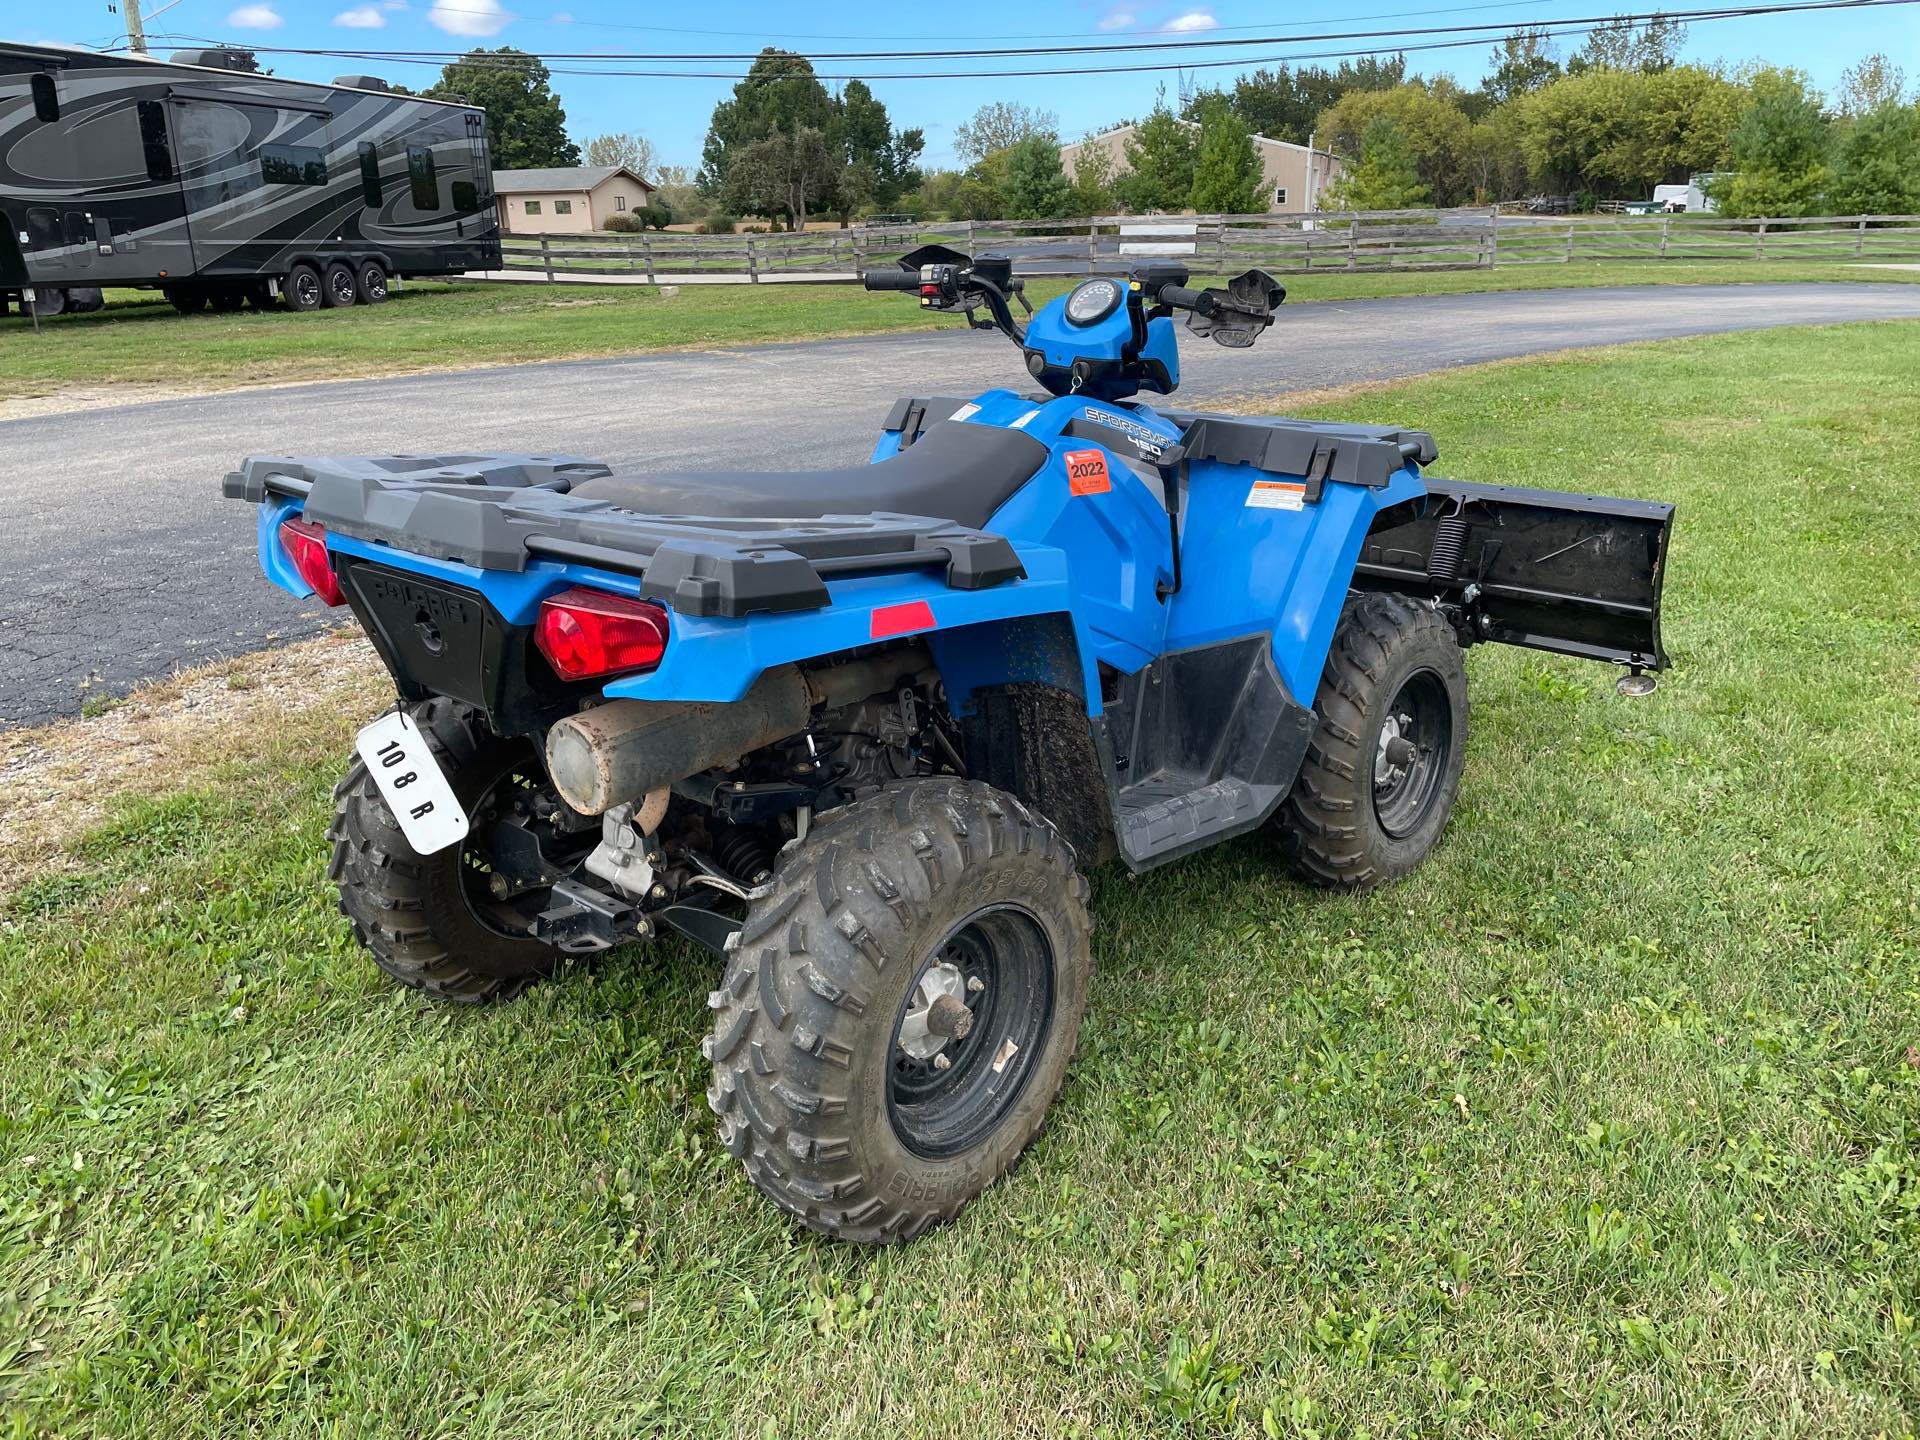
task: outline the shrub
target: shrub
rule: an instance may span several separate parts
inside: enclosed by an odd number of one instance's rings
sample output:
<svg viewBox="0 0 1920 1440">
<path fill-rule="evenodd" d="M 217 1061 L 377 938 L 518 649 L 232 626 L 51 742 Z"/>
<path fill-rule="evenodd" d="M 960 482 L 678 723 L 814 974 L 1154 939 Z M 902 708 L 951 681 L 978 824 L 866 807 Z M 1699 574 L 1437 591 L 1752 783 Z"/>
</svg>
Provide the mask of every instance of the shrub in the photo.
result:
<svg viewBox="0 0 1920 1440">
<path fill-rule="evenodd" d="M 701 225 L 702 233 L 711 234 L 731 234 L 735 232 L 737 223 L 734 217 L 722 214 L 717 214 L 708 217 Z"/>
<path fill-rule="evenodd" d="M 644 228 L 642 217 L 644 212 L 638 213 L 619 213 L 607 217 L 604 226 L 607 231 L 626 234 L 637 233 Z"/>
</svg>

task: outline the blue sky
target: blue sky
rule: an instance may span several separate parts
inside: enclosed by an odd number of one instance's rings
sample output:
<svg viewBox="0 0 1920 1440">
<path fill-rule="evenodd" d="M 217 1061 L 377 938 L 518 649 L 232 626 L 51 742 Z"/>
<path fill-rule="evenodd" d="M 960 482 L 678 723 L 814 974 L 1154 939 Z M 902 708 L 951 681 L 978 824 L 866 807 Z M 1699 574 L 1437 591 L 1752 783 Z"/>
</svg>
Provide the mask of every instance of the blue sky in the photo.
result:
<svg viewBox="0 0 1920 1440">
<path fill-rule="evenodd" d="M 1285 6 L 1226 0 L 1068 0 L 1044 7 L 1013 0 L 977 0 L 965 7 L 800 6 L 761 0 L 712 7 L 621 4 L 616 0 L 176 0 L 147 0 L 151 47 L 157 52 L 208 41 L 271 46 L 437 51 L 508 44 L 536 52 L 751 51 L 766 43 L 797 50 L 917 49 L 1122 40 L 1132 36 L 1223 38 L 1248 33 L 1485 24 L 1501 27 L 1645 7 L 1634 0 L 1506 0 L 1468 5 L 1452 0 L 1299 0 Z M 864 73 L 898 125 L 924 128 L 929 163 L 952 163 L 951 128 L 987 100 L 1012 99 L 1054 112 L 1067 139 L 1151 107 L 1158 84 L 1177 90 L 1175 74 L 1125 73 L 992 79 L 888 80 L 885 64 L 821 61 L 823 74 Z M 1802 67 L 1824 88 L 1835 86 L 1843 70 L 1868 52 L 1883 51 L 1920 81 L 1920 6 L 1747 18 L 1696 25 L 1688 39 L 1688 58 L 1737 64 L 1753 59 Z M 637 130 L 652 138 L 663 162 L 696 165 L 711 108 L 732 89 L 726 80 L 629 78 L 558 72 L 554 78 L 576 140 L 606 131 Z M 419 87 L 438 74 L 432 64 L 263 55 L 277 74 L 322 80 L 341 73 L 371 73 Z M 4 38 L 98 45 L 114 41 L 121 23 L 102 0 L 86 0 L 87 20 L 70 11 L 58 29 L 21 28 L 17 10 Z M 1236 61 L 1236 66 L 1197 71 L 1201 83 L 1230 83 L 1234 73 L 1272 59 L 1352 46 L 1309 43 L 1206 51 L 1199 59 Z M 1409 56 L 1414 69 L 1475 82 L 1483 73 L 1489 44 Z M 970 69 L 1045 69 L 1048 60 L 967 64 Z M 722 61 L 682 68 L 738 72 L 745 65 Z M 1176 56 L 1147 52 L 1130 59 L 1170 63 Z M 1563 53 L 1579 48 L 1578 37 L 1560 41 Z"/>
</svg>

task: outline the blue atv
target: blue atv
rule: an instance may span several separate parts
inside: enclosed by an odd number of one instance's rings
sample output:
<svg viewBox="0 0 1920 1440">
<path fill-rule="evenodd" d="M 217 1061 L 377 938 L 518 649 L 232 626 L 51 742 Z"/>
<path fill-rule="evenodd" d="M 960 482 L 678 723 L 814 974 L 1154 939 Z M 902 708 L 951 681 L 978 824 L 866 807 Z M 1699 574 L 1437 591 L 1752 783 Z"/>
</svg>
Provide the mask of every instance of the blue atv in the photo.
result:
<svg viewBox="0 0 1920 1440">
<path fill-rule="evenodd" d="M 519 454 L 249 459 L 225 492 L 258 505 L 259 556 L 269 579 L 294 594 L 351 606 L 392 675 L 400 703 L 361 730 L 329 834 L 341 908 L 376 963 L 398 982 L 450 1001 L 491 1001 L 607 948 L 674 932 L 720 957 L 707 1052 L 721 1140 L 760 1188 L 812 1229 L 860 1242 L 900 1242 L 948 1219 L 1017 1160 L 1059 1090 L 1088 1001 L 1093 962 L 1084 868 L 1116 859 L 1136 874 L 1258 829 L 1305 882 L 1361 892 L 1410 872 L 1441 836 L 1460 781 L 1469 719 L 1463 648 L 1487 640 L 1624 665 L 1637 683 L 1664 665 L 1658 614 L 1671 506 L 1434 479 L 1434 440 L 1418 430 L 1154 409 L 1135 397 L 1177 388 L 1176 322 L 1229 348 L 1255 343 L 1285 292 L 1261 271 L 1203 290 L 1166 261 L 1082 283 L 1033 314 L 1008 260 L 927 246 L 865 280 L 1017 342 L 1028 383 L 964 398 L 906 397 L 893 406 L 869 465 L 792 473 L 619 473 L 583 459 Z"/>
</svg>

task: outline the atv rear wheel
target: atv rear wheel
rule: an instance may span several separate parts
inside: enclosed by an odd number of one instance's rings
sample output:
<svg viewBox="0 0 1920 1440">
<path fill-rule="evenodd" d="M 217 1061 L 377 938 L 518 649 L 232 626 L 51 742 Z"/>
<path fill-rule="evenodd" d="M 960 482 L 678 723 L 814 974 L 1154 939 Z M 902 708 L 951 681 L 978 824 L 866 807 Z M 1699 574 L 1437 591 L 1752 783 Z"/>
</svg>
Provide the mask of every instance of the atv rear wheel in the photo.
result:
<svg viewBox="0 0 1920 1440">
<path fill-rule="evenodd" d="M 328 836 L 334 847 L 328 876 L 337 883 L 340 909 L 377 965 L 395 981 L 443 1000 L 472 1004 L 511 996 L 560 967 L 564 957 L 527 933 L 530 916 L 543 906 L 546 891 L 524 893 L 514 904 L 500 901 L 489 891 L 486 864 L 489 809 L 526 776 L 541 773 L 528 746 L 495 738 L 475 712 L 451 700 L 435 699 L 412 709 L 413 717 L 474 824 L 465 842 L 423 857 L 410 846 L 362 761 L 357 758 L 335 791 L 336 811 Z"/>
<path fill-rule="evenodd" d="M 811 1229 L 867 1244 L 902 1242 L 949 1218 L 1008 1170 L 1036 1135 L 1062 1083 L 1087 1003 L 1092 967 L 1086 884 L 1054 828 L 1011 797 L 981 784 L 943 779 L 906 782 L 834 814 L 782 854 L 768 893 L 751 905 L 720 989 L 708 998 L 717 1018 L 705 1048 L 715 1068 L 709 1095 L 726 1149 L 743 1161 L 754 1184 Z"/>
<path fill-rule="evenodd" d="M 1320 719 L 1305 761 L 1279 816 L 1281 844 L 1296 872 L 1314 884 L 1349 891 L 1369 890 L 1411 872 L 1426 856 L 1444 829 L 1459 787 L 1468 728 L 1467 689 L 1463 658 L 1450 627 L 1432 608 L 1396 594 L 1365 594 L 1349 601 L 1333 641 L 1314 707 Z"/>
</svg>

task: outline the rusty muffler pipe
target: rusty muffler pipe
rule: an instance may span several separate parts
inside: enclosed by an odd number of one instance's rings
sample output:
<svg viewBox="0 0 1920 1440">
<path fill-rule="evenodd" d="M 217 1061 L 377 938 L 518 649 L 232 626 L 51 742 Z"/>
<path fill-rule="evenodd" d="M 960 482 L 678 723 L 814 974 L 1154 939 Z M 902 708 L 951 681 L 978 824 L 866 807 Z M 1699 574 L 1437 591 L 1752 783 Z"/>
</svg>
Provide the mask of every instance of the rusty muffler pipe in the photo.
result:
<svg viewBox="0 0 1920 1440">
<path fill-rule="evenodd" d="M 735 763 L 746 754 L 805 730 L 815 704 L 837 707 L 864 699 L 895 680 L 930 668 L 931 660 L 923 646 L 820 670 L 805 675 L 792 663 L 766 671 L 742 699 L 731 702 L 684 702 L 617 699 L 554 723 L 545 738 L 548 772 L 561 797 L 579 813 L 596 815 L 698 772 Z"/>
</svg>

